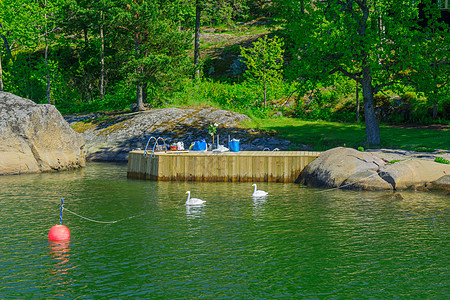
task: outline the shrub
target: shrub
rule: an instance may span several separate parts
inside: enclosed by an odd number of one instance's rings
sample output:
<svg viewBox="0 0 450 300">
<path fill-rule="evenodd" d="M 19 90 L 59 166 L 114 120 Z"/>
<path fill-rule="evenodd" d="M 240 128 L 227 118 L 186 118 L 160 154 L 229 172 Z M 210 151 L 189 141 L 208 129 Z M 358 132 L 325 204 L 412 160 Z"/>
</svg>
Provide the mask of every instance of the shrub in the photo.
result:
<svg viewBox="0 0 450 300">
<path fill-rule="evenodd" d="M 445 159 L 441 157 L 436 157 L 434 161 L 439 163 L 446 164 L 450 164 L 450 161 Z"/>
</svg>

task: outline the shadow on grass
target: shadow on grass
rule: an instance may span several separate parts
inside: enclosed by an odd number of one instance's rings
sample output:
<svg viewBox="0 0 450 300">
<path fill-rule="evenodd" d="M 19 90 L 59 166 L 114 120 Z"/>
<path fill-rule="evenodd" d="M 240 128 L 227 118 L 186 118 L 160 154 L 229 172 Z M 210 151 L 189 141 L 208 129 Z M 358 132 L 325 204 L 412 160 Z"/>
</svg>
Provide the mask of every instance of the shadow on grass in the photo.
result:
<svg viewBox="0 0 450 300">
<path fill-rule="evenodd" d="M 259 126 L 260 129 L 266 130 L 300 145 L 308 145 L 314 150 L 321 151 L 340 146 L 349 147 L 357 147 L 363 145 L 365 141 L 365 128 L 359 125 L 348 125 L 336 123 L 303 122 L 303 124 L 275 124 Z"/>
<path fill-rule="evenodd" d="M 341 146 L 356 148 L 362 146 L 365 148 L 375 148 L 375 146 L 367 145 L 366 140 L 366 133 L 364 124 L 354 124 L 316 121 L 284 120 L 265 120 L 249 125 L 252 127 L 268 131 L 276 135 L 287 139 L 299 145 L 307 145 L 313 150 L 321 151 Z M 444 149 L 446 150 L 450 148 L 450 130 L 438 130 L 430 128 L 419 129 L 417 128 L 403 128 L 384 125 L 380 126 L 381 145 L 377 146 L 383 148 L 392 148 L 421 151 L 433 151 L 436 149 Z"/>
</svg>

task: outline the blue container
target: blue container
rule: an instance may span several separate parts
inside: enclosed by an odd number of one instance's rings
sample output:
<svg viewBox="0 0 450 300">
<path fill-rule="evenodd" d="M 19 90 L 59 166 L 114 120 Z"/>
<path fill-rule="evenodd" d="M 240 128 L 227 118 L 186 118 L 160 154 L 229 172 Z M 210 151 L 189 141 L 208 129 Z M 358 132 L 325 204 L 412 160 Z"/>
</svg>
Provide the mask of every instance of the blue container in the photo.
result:
<svg viewBox="0 0 450 300">
<path fill-rule="evenodd" d="M 239 152 L 239 140 L 232 139 L 234 140 L 231 140 L 229 144 L 230 150 L 230 151 L 235 152 Z"/>
<path fill-rule="evenodd" d="M 192 150 L 195 151 L 205 151 L 207 146 L 206 143 L 207 142 L 203 139 L 204 140 L 196 141 L 195 142 Z"/>
</svg>

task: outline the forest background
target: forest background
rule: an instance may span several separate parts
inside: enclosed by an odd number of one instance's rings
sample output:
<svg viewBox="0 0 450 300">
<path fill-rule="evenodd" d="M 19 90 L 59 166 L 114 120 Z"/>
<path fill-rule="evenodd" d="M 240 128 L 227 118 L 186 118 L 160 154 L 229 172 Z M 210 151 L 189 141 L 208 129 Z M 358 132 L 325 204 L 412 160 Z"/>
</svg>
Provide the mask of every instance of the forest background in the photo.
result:
<svg viewBox="0 0 450 300">
<path fill-rule="evenodd" d="M 64 114 L 155 108 L 171 106 L 209 105 L 244 113 L 254 118 L 278 118 L 282 116 L 292 118 L 357 123 L 365 121 L 368 144 L 380 144 L 379 122 L 393 124 L 450 124 L 450 98 L 449 27 L 441 17 L 448 2 L 438 0 L 404 1 L 378 0 L 315 1 L 263 0 L 132 0 L 0 0 L 0 89 L 42 103 L 52 103 Z"/>
</svg>

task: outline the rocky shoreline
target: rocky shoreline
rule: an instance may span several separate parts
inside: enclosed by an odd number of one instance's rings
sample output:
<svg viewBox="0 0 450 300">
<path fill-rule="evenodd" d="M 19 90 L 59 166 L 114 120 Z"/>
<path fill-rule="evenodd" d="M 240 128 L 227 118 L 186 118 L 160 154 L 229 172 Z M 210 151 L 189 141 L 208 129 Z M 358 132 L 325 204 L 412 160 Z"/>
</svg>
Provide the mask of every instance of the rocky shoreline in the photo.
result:
<svg viewBox="0 0 450 300">
<path fill-rule="evenodd" d="M 96 114 L 85 116 L 66 116 L 66 120 L 85 138 L 86 159 L 92 161 L 127 161 L 129 151 L 136 149 L 144 149 L 150 137 L 162 137 L 168 145 L 174 142 L 182 142 L 187 146 L 196 140 L 204 139 L 211 144 L 212 139 L 208 132 L 208 126 L 213 123 L 217 124 L 217 133 L 220 139 L 220 144 L 227 146 L 228 137 L 240 139 L 240 150 L 258 151 L 278 149 L 283 150 L 309 150 L 307 146 L 297 146 L 288 141 L 266 133 L 240 127 L 240 122 L 250 120 L 247 116 L 233 112 L 214 108 L 201 106 L 201 107 L 157 109 L 136 113 L 102 115 Z M 429 190 L 450 189 L 450 165 L 433 162 L 437 156 L 450 160 L 450 151 L 444 150 L 429 153 L 390 149 L 370 149 L 362 152 L 349 148 L 338 147 L 324 152 L 302 172 L 296 182 L 312 186 L 327 188 L 341 188 L 359 190 Z M 153 147 L 153 141 L 148 147 Z"/>
<path fill-rule="evenodd" d="M 383 149 L 379 150 L 370 150 L 366 152 L 361 152 L 351 148 L 338 147 L 324 152 L 303 170 L 296 182 L 310 186 L 326 188 L 336 188 L 358 190 L 419 190 L 423 191 L 434 190 L 450 190 L 450 165 L 435 162 L 434 157 L 439 156 L 448 159 L 450 155 L 449 151 L 442 151 L 438 153 L 420 153 L 407 151 Z"/>
<path fill-rule="evenodd" d="M 207 130 L 212 123 L 217 127 L 215 142 L 218 138 L 221 145 L 228 146 L 229 138 L 240 139 L 240 151 L 287 150 L 310 150 L 307 145 L 297 145 L 269 133 L 241 127 L 240 122 L 250 120 L 247 116 L 233 112 L 205 106 L 182 108 L 172 108 L 154 109 L 142 112 L 118 113 L 98 113 L 86 115 L 62 116 L 53 105 L 36 104 L 29 100 L 8 93 L 0 92 L 0 175 L 32 173 L 83 167 L 86 161 L 127 161 L 129 152 L 138 149 L 151 148 L 153 144 L 147 145 L 151 137 L 159 138 L 168 145 L 181 141 L 187 147 L 196 141 L 204 139 L 212 144 L 212 137 Z M 450 190 L 450 165 L 434 162 L 436 156 L 450 161 L 450 151 L 444 150 L 428 153 L 388 149 L 375 149 L 362 152 L 349 148 L 338 147 L 324 152 L 301 172 L 297 182 L 311 186 L 330 188 L 340 188 L 362 190 Z"/>
<path fill-rule="evenodd" d="M 186 148 L 194 142 L 203 139 L 208 143 L 212 143 L 212 138 L 208 131 L 209 124 L 217 124 L 217 131 L 215 137 L 215 143 L 218 135 L 220 145 L 228 146 L 228 139 L 240 139 L 240 149 L 246 151 L 257 151 L 278 149 L 283 150 L 292 149 L 295 145 L 289 141 L 257 130 L 242 128 L 239 123 L 250 119 L 246 115 L 210 107 L 198 106 L 200 107 L 154 109 L 142 112 L 114 114 L 93 114 L 81 116 L 65 116 L 66 121 L 78 132 L 84 136 L 86 157 L 87 161 L 127 161 L 129 151 L 136 149 L 144 149 L 151 137 L 160 138 L 168 145 L 182 141 Z M 153 146 L 153 140 L 149 147 Z"/>
<path fill-rule="evenodd" d="M 74 131 L 65 121 L 60 113 L 53 105 L 45 104 L 37 104 L 30 100 L 5 92 L 0 92 L 0 175 L 35 173 L 57 170 L 64 170 L 83 167 L 85 163 L 84 150 L 83 151 L 84 141 L 82 136 Z"/>
</svg>

